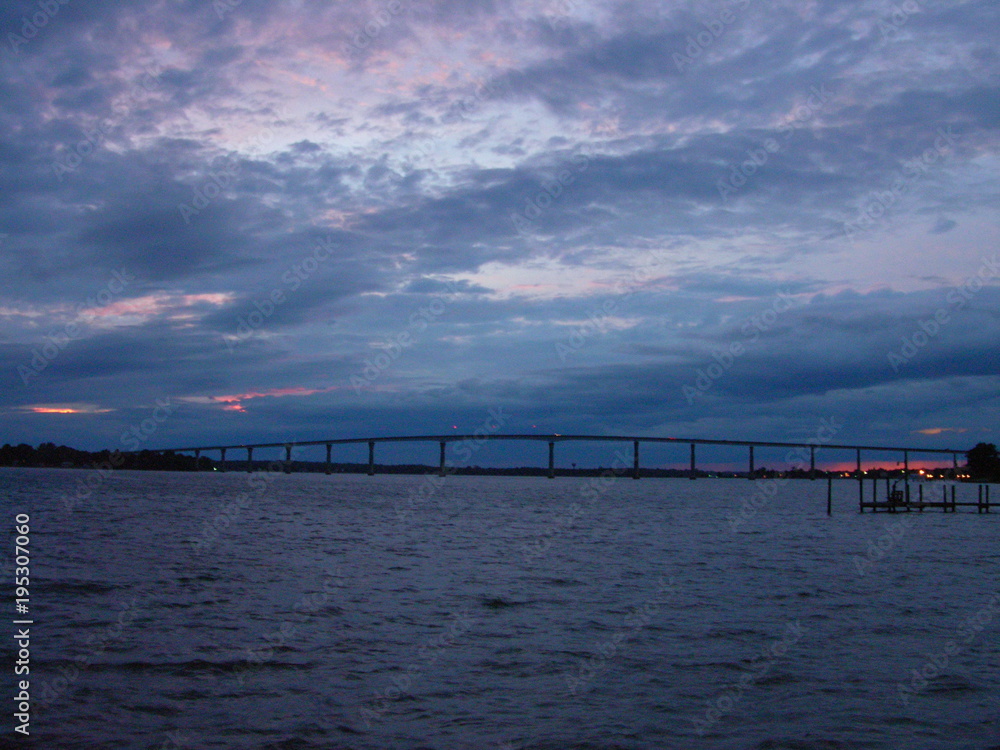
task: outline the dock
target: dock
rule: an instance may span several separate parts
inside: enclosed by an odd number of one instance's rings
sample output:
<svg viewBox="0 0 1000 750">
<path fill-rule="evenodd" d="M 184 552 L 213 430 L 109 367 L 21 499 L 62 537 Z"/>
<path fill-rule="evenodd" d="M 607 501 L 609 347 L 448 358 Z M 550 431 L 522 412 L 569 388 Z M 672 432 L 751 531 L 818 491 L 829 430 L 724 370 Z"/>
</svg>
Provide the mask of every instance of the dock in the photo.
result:
<svg viewBox="0 0 1000 750">
<path fill-rule="evenodd" d="M 933 499 L 937 494 L 936 487 L 928 486 L 928 492 L 924 492 L 925 485 L 921 483 L 916 485 L 916 492 L 911 491 L 911 485 L 907 483 L 900 489 L 890 483 L 889 479 L 884 479 L 885 489 L 879 500 L 879 479 L 872 479 L 870 499 L 865 500 L 864 480 L 859 480 L 859 513 L 864 511 L 893 513 L 902 512 L 923 512 L 925 508 L 939 508 L 944 512 L 956 513 L 959 507 L 975 507 L 978 514 L 987 514 L 991 512 L 990 484 L 978 484 L 977 501 L 957 501 L 956 496 L 956 485 L 941 485 L 940 499 Z"/>
</svg>

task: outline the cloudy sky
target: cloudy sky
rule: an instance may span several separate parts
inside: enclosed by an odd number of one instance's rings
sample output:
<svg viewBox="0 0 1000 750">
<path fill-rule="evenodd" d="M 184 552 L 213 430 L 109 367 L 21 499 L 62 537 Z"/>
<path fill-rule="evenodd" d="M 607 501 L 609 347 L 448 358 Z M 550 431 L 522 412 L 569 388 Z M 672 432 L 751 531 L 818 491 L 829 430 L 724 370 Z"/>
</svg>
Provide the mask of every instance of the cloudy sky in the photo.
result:
<svg viewBox="0 0 1000 750">
<path fill-rule="evenodd" d="M 1 442 L 61 442 L 83 448 L 122 447 L 122 434 L 139 425 L 144 446 L 472 431 L 501 408 L 509 432 L 630 434 L 802 441 L 816 433 L 823 418 L 839 420 L 838 441 L 964 448 L 996 439 L 1000 386 L 1000 269 L 997 244 L 1000 5 L 983 1 L 605 2 L 594 0 L 401 0 L 331 3 L 306 0 L 37 0 L 5 3 L 0 11 L 0 388 Z"/>
</svg>

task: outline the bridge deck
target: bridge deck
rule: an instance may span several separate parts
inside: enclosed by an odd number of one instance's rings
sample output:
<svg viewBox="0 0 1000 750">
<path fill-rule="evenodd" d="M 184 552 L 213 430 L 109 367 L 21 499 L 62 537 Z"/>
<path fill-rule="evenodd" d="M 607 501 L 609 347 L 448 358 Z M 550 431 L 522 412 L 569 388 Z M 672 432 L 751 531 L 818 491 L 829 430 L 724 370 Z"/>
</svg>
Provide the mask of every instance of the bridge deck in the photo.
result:
<svg viewBox="0 0 1000 750">
<path fill-rule="evenodd" d="M 703 445 L 725 445 L 749 447 L 814 448 L 931 454 L 965 455 L 965 450 L 935 448 L 838 444 L 814 442 L 796 442 L 640 436 L 543 434 L 445 434 L 439 435 L 404 436 L 387 436 L 352 438 L 333 438 L 316 440 L 198 446 L 154 450 L 154 452 L 181 452 L 257 448 L 399 442 L 445 442 L 495 440 L 522 440 L 552 442 L 580 441 L 607 442 L 669 443 Z"/>
</svg>

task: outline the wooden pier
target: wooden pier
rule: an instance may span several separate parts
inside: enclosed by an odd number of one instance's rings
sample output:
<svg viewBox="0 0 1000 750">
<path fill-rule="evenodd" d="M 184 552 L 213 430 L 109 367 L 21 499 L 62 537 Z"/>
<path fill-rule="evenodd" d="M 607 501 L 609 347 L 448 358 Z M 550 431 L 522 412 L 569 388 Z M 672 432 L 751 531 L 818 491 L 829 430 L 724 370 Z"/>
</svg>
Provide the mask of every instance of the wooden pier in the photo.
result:
<svg viewBox="0 0 1000 750">
<path fill-rule="evenodd" d="M 902 489 L 895 487 L 898 482 L 891 485 L 889 479 L 884 479 L 885 487 L 882 499 L 879 499 L 879 479 L 872 479 L 870 500 L 865 500 L 864 481 L 859 479 L 859 513 L 864 511 L 893 513 L 902 512 L 922 512 L 926 508 L 939 508 L 944 512 L 956 513 L 958 507 L 975 507 L 978 514 L 991 513 L 990 484 L 979 484 L 977 501 L 957 501 L 956 496 L 956 484 L 941 485 L 940 499 L 933 499 L 937 489 L 933 484 L 928 485 L 928 492 L 924 493 L 925 483 L 918 483 L 915 497 L 908 483 L 904 484 Z"/>
</svg>

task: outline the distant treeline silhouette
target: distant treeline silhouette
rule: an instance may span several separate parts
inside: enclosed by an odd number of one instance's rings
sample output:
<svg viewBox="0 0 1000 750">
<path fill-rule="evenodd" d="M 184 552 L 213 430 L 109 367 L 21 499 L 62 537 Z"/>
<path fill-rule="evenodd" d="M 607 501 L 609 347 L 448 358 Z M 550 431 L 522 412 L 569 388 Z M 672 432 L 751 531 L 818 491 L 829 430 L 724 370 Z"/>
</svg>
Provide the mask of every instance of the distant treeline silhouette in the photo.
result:
<svg viewBox="0 0 1000 750">
<path fill-rule="evenodd" d="M 968 470 L 973 480 L 992 482 L 1000 482 L 1000 458 L 996 445 L 991 443 L 978 443 L 974 448 L 967 452 Z"/>
<path fill-rule="evenodd" d="M 211 469 L 212 462 L 203 456 L 197 463 L 195 458 L 188 455 L 147 451 L 132 453 L 104 450 L 97 452 L 82 451 L 65 446 L 57 446 L 53 443 L 43 443 L 36 448 L 24 443 L 14 446 L 5 443 L 0 450 L 0 466 L 12 467 L 61 468 L 92 468 L 102 466 L 118 469 L 188 471 Z"/>
</svg>

